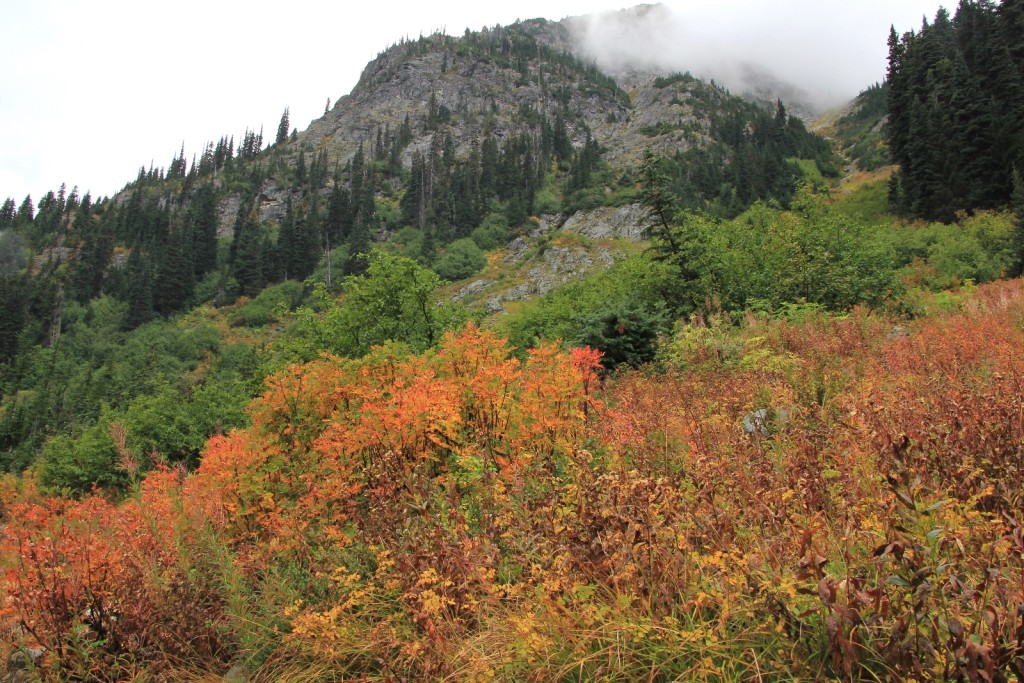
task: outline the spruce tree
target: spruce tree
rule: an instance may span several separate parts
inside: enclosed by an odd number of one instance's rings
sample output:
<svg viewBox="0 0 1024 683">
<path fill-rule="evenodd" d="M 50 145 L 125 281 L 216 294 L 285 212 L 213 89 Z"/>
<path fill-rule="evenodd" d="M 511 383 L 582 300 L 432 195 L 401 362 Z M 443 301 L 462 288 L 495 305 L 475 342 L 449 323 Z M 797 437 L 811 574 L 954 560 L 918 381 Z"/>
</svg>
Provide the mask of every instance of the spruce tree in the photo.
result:
<svg viewBox="0 0 1024 683">
<path fill-rule="evenodd" d="M 919 33 L 908 33 L 899 38 L 892 29 L 889 38 L 889 143 L 893 160 L 900 168 L 889 193 L 908 214 L 930 219 L 952 220 L 959 211 L 1003 207 L 1011 202 L 1013 168 L 1024 160 L 1024 76 L 1017 60 L 1024 52 L 1024 10 L 1020 0 L 1004 1 L 997 9 L 992 2 L 962 0 L 953 19 L 941 8 L 931 24 L 925 22 Z"/>
<path fill-rule="evenodd" d="M 0 273 L 0 363 L 6 363 L 17 355 L 19 340 L 25 320 L 25 286 L 23 278 L 7 273 Z"/>
<path fill-rule="evenodd" d="M 179 228 L 171 232 L 162 252 L 162 257 L 157 268 L 153 293 L 153 308 L 160 315 L 167 316 L 183 309 L 191 298 L 195 284 L 193 263 L 189 257 L 191 253 L 187 231 Z"/>
<path fill-rule="evenodd" d="M 275 260 L 277 273 L 283 279 L 292 279 L 296 277 L 293 268 L 294 259 L 293 254 L 296 242 L 296 220 L 291 196 L 289 194 L 286 204 L 286 212 L 279 229 L 276 252 L 277 256 Z"/>
<path fill-rule="evenodd" d="M 104 286 L 107 269 L 113 254 L 114 240 L 114 216 L 108 213 L 98 220 L 94 220 L 89 203 L 83 203 L 73 225 L 73 235 L 79 246 L 72 260 L 70 278 L 74 295 L 80 302 L 84 303 L 100 295 Z"/>
<path fill-rule="evenodd" d="M 1015 168 L 1012 175 L 1014 188 L 1013 197 L 1013 208 L 1016 215 L 1016 221 L 1014 235 L 1014 255 L 1016 263 L 1011 275 L 1018 276 L 1024 274 L 1024 178 L 1019 170 Z"/>
<path fill-rule="evenodd" d="M 292 128 L 288 121 L 288 109 L 286 105 L 285 113 L 281 115 L 281 123 L 278 124 L 278 136 L 274 137 L 273 144 L 281 144 L 288 141 L 288 133 Z"/>
<path fill-rule="evenodd" d="M 347 220 L 350 202 L 347 191 L 343 186 L 340 177 L 336 175 L 334 179 L 332 188 L 328 200 L 327 216 L 325 220 L 324 229 L 327 240 L 332 244 L 340 244 L 347 236 Z"/>
<path fill-rule="evenodd" d="M 33 201 L 30 195 L 26 195 L 17 212 L 15 225 L 20 228 L 30 226 L 34 219 L 35 211 Z"/>
<path fill-rule="evenodd" d="M 153 301 L 152 278 L 150 265 L 144 255 L 141 243 L 137 242 L 132 247 L 126 266 L 126 298 L 128 305 L 128 310 L 125 320 L 126 329 L 131 330 L 151 320 L 153 316 Z"/>
<path fill-rule="evenodd" d="M 193 254 L 194 278 L 201 278 L 217 266 L 217 231 L 219 223 L 219 218 L 216 195 L 211 185 L 203 185 L 193 197 L 188 210 L 187 220 L 191 230 L 191 241 Z"/>
<path fill-rule="evenodd" d="M 14 227 L 17 215 L 16 205 L 13 199 L 7 198 L 0 209 L 0 230 L 6 230 Z"/>
<path fill-rule="evenodd" d="M 266 282 L 265 248 L 261 229 L 258 223 L 255 208 L 251 198 L 241 203 L 235 223 L 231 263 L 232 273 L 243 293 L 249 297 L 258 294 Z"/>
</svg>

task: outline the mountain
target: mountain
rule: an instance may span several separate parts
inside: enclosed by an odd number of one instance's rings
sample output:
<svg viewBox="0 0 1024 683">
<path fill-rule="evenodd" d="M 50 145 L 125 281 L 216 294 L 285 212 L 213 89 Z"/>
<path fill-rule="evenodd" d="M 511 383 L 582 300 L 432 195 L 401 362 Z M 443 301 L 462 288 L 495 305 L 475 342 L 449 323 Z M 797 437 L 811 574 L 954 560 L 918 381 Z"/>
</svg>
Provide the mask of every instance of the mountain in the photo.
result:
<svg viewBox="0 0 1024 683">
<path fill-rule="evenodd" d="M 725 49 L 703 37 L 701 28 L 694 29 L 696 24 L 686 20 L 667 6 L 661 3 L 640 5 L 620 10 L 567 18 L 561 22 L 569 34 L 557 45 L 585 60 L 592 61 L 626 87 L 638 80 L 683 70 L 692 72 L 703 80 L 725 85 L 744 98 L 773 106 L 781 98 L 792 111 L 810 123 L 823 109 L 810 94 L 764 64 L 737 55 L 740 51 Z"/>
<path fill-rule="evenodd" d="M 681 207 L 704 212 L 714 219 L 733 218 L 760 200 L 790 207 L 800 182 L 839 174 L 829 142 L 809 132 L 780 100 L 767 107 L 685 73 L 657 73 L 646 64 L 611 75 L 584 57 L 576 19 L 557 22 L 536 19 L 452 37 L 438 34 L 390 46 L 367 65 L 355 89 L 305 130 L 288 136 L 285 116 L 272 145 L 256 130 L 212 142 L 190 164 L 181 150 L 163 167 L 142 168 L 116 197 L 96 199 L 62 187 L 34 202 L 6 201 L 0 214 L 0 254 L 11 266 L 0 277 L 0 466 L 17 471 L 30 464 L 57 435 L 105 433 L 104 415 L 158 410 L 141 399 L 161 395 L 160 410 L 190 404 L 221 361 L 235 400 L 213 404 L 232 405 L 278 362 L 315 357 L 336 334 L 319 331 L 314 315 L 296 323 L 317 340 L 259 362 L 227 348 L 272 346 L 264 335 L 288 335 L 287 329 L 263 330 L 280 315 L 305 303 L 329 319 L 342 285 L 378 270 L 399 286 L 413 277 L 420 312 L 441 298 L 458 301 L 482 319 L 526 306 L 525 302 L 619 263 L 643 280 L 646 267 L 629 261 L 646 237 L 643 161 L 648 148 L 657 160 L 657 173 Z M 156 337 L 182 335 L 166 374 L 197 373 L 172 387 L 123 369 L 150 362 L 142 351 Z M 196 411 L 199 426 L 176 442 L 174 459 L 194 460 L 204 437 L 242 419 L 238 410 L 224 417 L 204 403 Z M 399 336 L 380 327 L 331 352 L 344 355 Z M 657 311 L 634 311 L 626 306 L 614 315 L 638 317 L 652 335 L 663 326 Z M 173 331 L 175 316 L 191 312 L 187 318 L 201 326 L 215 318 L 225 329 Z M 432 324 L 419 327 L 424 345 L 438 333 Z M 522 345 L 532 344 L 537 328 L 522 326 Z M 393 302 L 392 312 L 413 309 L 408 298 Z M 370 255 L 379 253 L 404 261 L 397 265 Z M 363 313 L 370 315 L 384 304 L 368 303 Z M 87 487 L 93 480 L 83 474 L 74 484 Z M 97 335 L 117 341 L 97 347 Z M 442 292 L 438 279 L 456 283 Z"/>
<path fill-rule="evenodd" d="M 523 124 L 522 112 L 527 109 L 553 120 L 561 113 L 566 119 L 572 144 L 581 146 L 588 132 L 605 148 L 604 158 L 615 165 L 635 163 L 646 146 L 668 153 L 708 143 L 716 137 L 710 122 L 718 110 L 737 103 L 725 90 L 692 77 L 665 84 L 664 77 L 673 75 L 649 63 L 627 61 L 628 55 L 616 60 L 611 71 L 600 70 L 589 58 L 585 41 L 592 17 L 572 17 L 559 22 L 537 19 L 456 37 L 437 34 L 388 48 L 366 67 L 355 89 L 299 135 L 299 142 L 309 146 L 323 146 L 340 159 L 351 158 L 360 144 L 372 144 L 379 127 L 397 131 L 407 115 L 414 123 L 437 116 L 430 108 L 439 108 L 460 153 L 466 152 L 470 143 L 490 132 L 502 138 Z M 795 111 L 807 111 L 799 89 L 752 65 L 745 65 L 744 92 L 757 101 L 770 103 L 772 110 L 780 97 Z M 660 5 L 643 5 L 617 14 L 621 30 L 639 32 L 667 9 Z M 432 128 L 425 125 L 401 158 L 407 166 L 414 151 L 427 149 Z"/>
<path fill-rule="evenodd" d="M 405 227 L 421 232 L 404 251 L 433 263 L 432 249 L 469 236 L 488 215 L 499 214 L 512 232 L 529 240 L 568 223 L 569 230 L 588 225 L 581 234 L 641 236 L 643 215 L 636 208 L 636 174 L 645 149 L 665 158 L 676 191 L 686 206 L 733 216 L 758 198 L 787 203 L 800 170 L 790 159 L 807 158 L 828 176 L 837 174 L 829 144 L 806 131 L 800 116 L 790 116 L 782 102 L 741 98 L 687 73 L 659 73 L 648 64 L 620 64 L 613 78 L 586 59 L 586 16 L 556 22 L 536 19 L 456 37 L 437 34 L 393 45 L 368 64 L 355 88 L 293 139 L 269 149 L 269 177 L 260 181 L 259 219 L 280 223 L 288 201 L 309 207 L 310 198 L 294 185 L 295 172 L 310 159 L 320 159 L 322 186 L 317 188 L 325 206 L 337 182 L 349 193 L 372 185 L 376 204 L 362 199 L 366 234 L 349 252 L 362 250 L 371 239 L 391 240 Z M 499 303 L 546 292 L 550 285 L 614 260 L 614 245 L 610 252 L 591 253 L 576 246 L 554 265 L 529 263 L 514 284 L 499 292 L 487 283 L 487 309 L 501 310 Z M 360 220 L 353 214 L 327 239 L 332 245 L 351 241 Z M 239 202 L 222 202 L 221 232 L 230 234 Z M 601 217 L 587 218 L 595 209 L 627 207 L 612 229 Z M 645 23 L 665 8 L 643 5 L 622 14 Z M 365 180 L 353 180 L 353 162 L 359 175 L 372 168 Z M 534 224 L 524 221 L 530 214 L 542 218 Z M 361 201 L 351 197 L 345 204 L 355 208 Z M 330 179 L 325 167 L 333 163 L 336 170 Z M 480 294 L 478 280 L 470 291 Z M 457 280 L 462 274 L 442 273 Z"/>
</svg>

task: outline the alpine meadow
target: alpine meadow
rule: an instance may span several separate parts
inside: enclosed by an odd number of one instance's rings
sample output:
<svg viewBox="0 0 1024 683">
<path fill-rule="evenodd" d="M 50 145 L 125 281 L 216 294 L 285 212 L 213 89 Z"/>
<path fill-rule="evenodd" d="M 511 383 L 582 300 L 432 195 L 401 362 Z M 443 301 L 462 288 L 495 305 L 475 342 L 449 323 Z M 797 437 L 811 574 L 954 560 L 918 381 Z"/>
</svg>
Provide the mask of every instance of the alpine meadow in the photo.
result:
<svg viewBox="0 0 1024 683">
<path fill-rule="evenodd" d="M 646 64 L 601 62 L 586 50 L 592 18 L 540 19 L 399 40 L 366 65 L 356 86 L 300 131 L 286 106 L 273 134 L 249 128 L 141 169 L 112 197 L 60 187 L 38 198 L 5 199 L 0 210 L 0 683 L 75 681 L 258 682 L 285 681 L 948 681 L 1012 683 L 1024 675 L 1024 0 L 961 0 L 912 31 L 888 33 L 888 69 L 848 104 L 824 112 L 781 74 L 749 73 L 744 86 Z M 664 5 L 644 5 L 610 15 L 632 37 L 669 20 Z"/>
</svg>

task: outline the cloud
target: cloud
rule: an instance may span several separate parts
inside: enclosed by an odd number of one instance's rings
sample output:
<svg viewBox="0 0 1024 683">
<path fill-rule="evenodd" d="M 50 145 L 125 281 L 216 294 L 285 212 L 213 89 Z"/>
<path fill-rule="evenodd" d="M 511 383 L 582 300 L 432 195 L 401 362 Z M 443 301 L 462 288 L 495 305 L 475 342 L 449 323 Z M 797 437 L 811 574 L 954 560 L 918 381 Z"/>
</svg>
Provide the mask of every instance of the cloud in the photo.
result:
<svg viewBox="0 0 1024 683">
<path fill-rule="evenodd" d="M 886 40 L 891 22 L 899 28 L 909 16 L 933 13 L 936 2 L 884 2 L 869 0 L 856 3 L 829 3 L 805 0 L 785 0 L 769 3 L 734 0 L 715 3 L 680 2 L 639 6 L 631 9 L 598 14 L 574 20 L 581 51 L 604 69 L 617 74 L 631 69 L 662 72 L 687 71 L 701 78 L 714 79 L 738 94 L 767 88 L 819 112 L 846 102 L 863 89 L 885 77 Z"/>
<path fill-rule="evenodd" d="M 543 16 L 553 20 L 626 6 L 613 0 L 528 0 L 499 4 L 446 0 L 429 3 L 395 0 L 372 3 L 324 3 L 317 0 L 293 0 L 287 7 L 265 0 L 182 0 L 172 3 L 148 3 L 135 0 L 33 0 L 5 5 L 5 36 L 0 45 L 0 179 L 0 197 L 37 197 L 64 182 L 96 196 L 113 193 L 134 177 L 140 165 L 166 165 L 184 142 L 188 159 L 224 134 L 240 137 L 246 126 L 272 133 L 285 106 L 290 107 L 292 124 L 301 129 L 322 113 L 328 95 L 334 101 L 354 85 L 365 63 L 394 41 L 443 28 L 454 35 L 486 25 Z M 602 63 L 635 59 L 669 70 L 689 70 L 735 86 L 750 69 L 759 69 L 799 86 L 826 102 L 843 100 L 883 76 L 889 23 L 901 31 L 919 26 L 922 14 L 934 15 L 936 0 L 859 0 L 855 2 L 796 0 L 666 0 L 663 16 L 625 25 L 623 35 L 616 35 L 613 13 L 594 23 L 587 39 L 588 50 Z"/>
</svg>

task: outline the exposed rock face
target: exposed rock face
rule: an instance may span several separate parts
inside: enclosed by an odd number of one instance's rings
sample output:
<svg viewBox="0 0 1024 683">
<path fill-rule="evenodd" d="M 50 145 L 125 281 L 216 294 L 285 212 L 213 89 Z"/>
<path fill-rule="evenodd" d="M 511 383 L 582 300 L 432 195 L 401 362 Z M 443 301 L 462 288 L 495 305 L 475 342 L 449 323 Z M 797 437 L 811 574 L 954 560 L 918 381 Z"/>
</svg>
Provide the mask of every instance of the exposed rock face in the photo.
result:
<svg viewBox="0 0 1024 683">
<path fill-rule="evenodd" d="M 224 197 L 218 208 L 219 214 L 219 225 L 217 235 L 220 238 L 232 236 L 234 222 L 237 216 L 240 204 L 240 198 L 236 195 L 232 194 Z"/>
<path fill-rule="evenodd" d="M 566 220 L 562 227 L 563 230 L 578 233 L 594 239 L 622 238 L 634 241 L 638 241 L 644 238 L 645 212 L 639 204 L 632 204 L 627 206 L 615 208 L 607 207 L 588 212 L 577 212 Z"/>
<path fill-rule="evenodd" d="M 559 247 L 550 247 L 543 252 L 541 263 L 529 270 L 528 275 L 530 282 L 530 294 L 543 295 L 557 286 L 573 279 L 579 279 L 594 269 L 595 264 L 599 263 L 606 267 L 615 262 L 611 254 L 607 249 L 600 249 L 594 254 L 577 248 Z"/>
<path fill-rule="evenodd" d="M 287 201 L 289 197 L 297 201 L 300 195 L 292 190 L 281 186 L 274 178 L 268 178 L 263 183 L 257 196 L 257 203 L 256 208 L 259 221 L 268 221 L 280 223 L 286 215 Z M 234 225 L 240 205 L 240 201 L 238 195 L 226 195 L 219 205 L 219 216 L 218 237 L 232 237 Z"/>
<path fill-rule="evenodd" d="M 264 182 L 258 197 L 258 209 L 261 221 L 268 220 L 279 222 L 283 220 L 286 214 L 287 199 L 291 192 L 280 187 L 272 177 Z"/>
<path fill-rule="evenodd" d="M 471 282 L 451 296 L 453 301 L 458 301 L 470 296 L 475 295 L 487 289 L 494 281 L 490 279 L 478 279 Z"/>
<path fill-rule="evenodd" d="M 581 279 L 597 269 L 610 267 L 615 261 L 613 253 L 608 248 L 600 248 L 593 251 L 580 247 L 553 246 L 546 249 L 534 259 L 529 262 L 529 267 L 526 273 L 526 281 L 497 292 L 488 297 L 486 305 L 487 312 L 494 314 L 501 311 L 505 302 L 519 301 L 544 295 L 558 286 L 575 279 Z M 494 287 L 494 283 L 488 286 L 476 289 L 476 293 Z M 478 283 L 473 283 L 460 292 L 464 292 Z"/>
<path fill-rule="evenodd" d="M 525 256 L 529 249 L 529 245 L 527 241 L 521 237 L 518 237 L 510 243 L 507 248 L 508 252 L 504 259 L 505 263 L 513 263 L 520 260 Z"/>
<path fill-rule="evenodd" d="M 602 245 L 614 240 L 641 241 L 644 237 L 646 218 L 644 209 L 638 203 L 620 207 L 602 207 L 589 211 L 578 211 L 566 220 L 559 229 L 564 233 L 577 234 L 587 238 L 583 243 L 541 246 L 554 228 L 554 216 L 541 216 L 528 237 L 518 236 L 506 246 L 502 261 L 509 265 L 518 265 L 521 281 L 510 285 L 490 278 L 479 278 L 461 287 L 450 296 L 454 302 L 486 295 L 485 309 L 491 314 L 501 312 L 506 302 L 519 301 L 543 295 L 560 285 L 613 265 L 619 256 L 614 249 Z M 599 241 L 597 245 L 589 245 L 588 240 Z"/>
<path fill-rule="evenodd" d="M 299 136 L 300 142 L 323 149 L 343 160 L 352 157 L 361 146 L 373 144 L 378 128 L 398 131 L 407 116 L 414 129 L 421 131 L 404 151 L 403 164 L 409 166 L 414 153 L 428 151 L 432 132 L 422 132 L 422 125 L 432 105 L 445 108 L 451 115 L 445 130 L 451 134 L 459 154 L 466 154 L 471 144 L 490 131 L 500 140 L 515 130 L 511 119 L 523 106 L 539 109 L 554 119 L 562 105 L 555 88 L 522 78 L 518 71 L 481 58 L 460 46 L 459 39 L 434 35 L 422 45 L 411 43 L 390 48 L 367 65 L 357 85 L 350 94 L 339 99 L 334 107 Z M 628 111 L 624 104 L 613 102 L 584 88 L 577 88 L 572 91 L 566 110 L 583 112 L 587 124 L 607 117 L 610 112 L 625 118 Z M 575 145 L 584 144 L 586 131 L 568 121 L 569 134 Z M 560 35 L 565 29 L 549 22 L 536 22 L 553 35 Z"/>
<path fill-rule="evenodd" d="M 628 168 L 637 165 L 646 146 L 667 154 L 710 142 L 710 122 L 704 112 L 716 99 L 725 101 L 727 93 L 696 78 L 658 84 L 658 73 L 633 70 L 615 74 L 622 91 L 618 98 L 600 90 L 577 73 L 540 77 L 542 59 L 532 60 L 526 68 L 528 75 L 473 52 L 461 39 L 438 35 L 419 41 L 391 47 L 367 65 L 354 91 L 338 100 L 333 108 L 299 135 L 299 143 L 309 149 L 326 149 L 331 157 L 346 162 L 361 147 L 373 146 L 378 129 L 396 131 L 408 117 L 415 133 L 413 142 L 404 150 L 402 162 L 407 167 L 415 153 L 428 151 L 433 132 L 423 125 L 433 104 L 451 113 L 444 130 L 453 137 L 458 155 L 463 155 L 488 132 L 500 140 L 516 130 L 513 119 L 524 107 L 543 112 L 552 120 L 563 112 L 572 142 L 577 146 L 584 144 L 588 129 L 604 148 L 606 160 Z M 543 45 L 557 51 L 572 52 L 578 48 L 572 34 L 579 18 L 558 23 L 535 19 L 517 25 Z"/>
</svg>

